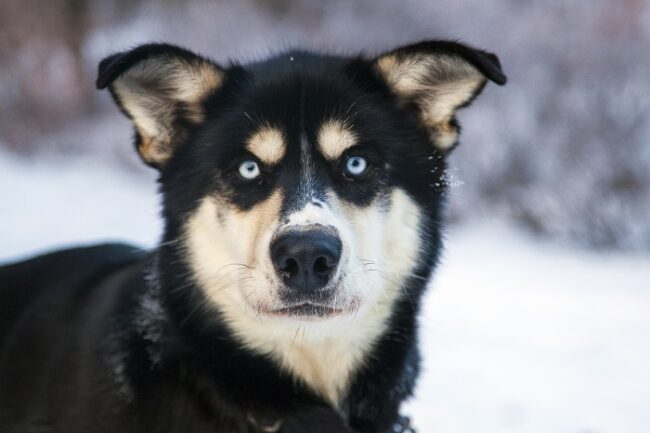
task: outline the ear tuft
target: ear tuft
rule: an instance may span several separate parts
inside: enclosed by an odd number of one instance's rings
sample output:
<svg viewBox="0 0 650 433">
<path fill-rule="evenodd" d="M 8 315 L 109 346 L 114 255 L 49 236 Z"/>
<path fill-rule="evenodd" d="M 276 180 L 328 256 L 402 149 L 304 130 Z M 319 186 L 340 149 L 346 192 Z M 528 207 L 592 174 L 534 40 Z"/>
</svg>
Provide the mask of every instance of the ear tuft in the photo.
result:
<svg viewBox="0 0 650 433">
<path fill-rule="evenodd" d="M 455 42 L 443 41 L 428 41 L 396 49 L 377 58 L 373 62 L 375 69 L 402 102 L 415 104 L 420 113 L 420 120 L 431 132 L 431 141 L 438 150 L 448 152 L 457 144 L 459 131 L 455 118 L 457 110 L 469 104 L 481 91 L 489 79 L 502 86 L 508 80 L 502 71 L 498 57 L 491 53 L 469 47 Z"/>
<path fill-rule="evenodd" d="M 99 89 L 108 88 L 116 102 L 133 122 L 136 133 L 136 146 L 143 160 L 151 166 L 162 168 L 186 134 L 183 124 L 201 122 L 204 114 L 202 104 L 206 97 L 220 87 L 223 80 L 223 71 L 212 62 L 187 50 L 169 44 L 147 44 L 126 52 L 111 55 L 100 62 L 96 84 Z"/>
</svg>

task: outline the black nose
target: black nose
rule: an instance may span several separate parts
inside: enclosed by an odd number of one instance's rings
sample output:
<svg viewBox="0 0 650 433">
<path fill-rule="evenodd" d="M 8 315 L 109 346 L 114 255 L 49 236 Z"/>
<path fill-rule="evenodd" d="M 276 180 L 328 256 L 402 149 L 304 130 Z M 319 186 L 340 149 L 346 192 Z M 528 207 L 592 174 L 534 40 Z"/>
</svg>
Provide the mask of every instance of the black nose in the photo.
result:
<svg viewBox="0 0 650 433">
<path fill-rule="evenodd" d="M 305 231 L 290 231 L 279 236 L 271 244 L 271 257 L 277 273 L 286 285 L 294 289 L 310 291 L 321 289 L 328 283 L 335 271 L 341 256 L 342 246 L 340 239 L 334 233 L 324 230 L 307 230 Z"/>
</svg>

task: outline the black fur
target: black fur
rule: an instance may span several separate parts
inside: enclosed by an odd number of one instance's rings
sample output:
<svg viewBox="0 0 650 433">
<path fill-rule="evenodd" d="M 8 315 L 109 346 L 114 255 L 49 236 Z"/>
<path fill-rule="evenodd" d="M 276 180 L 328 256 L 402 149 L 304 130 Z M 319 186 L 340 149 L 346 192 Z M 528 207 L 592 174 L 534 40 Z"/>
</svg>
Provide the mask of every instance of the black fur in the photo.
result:
<svg viewBox="0 0 650 433">
<path fill-rule="evenodd" d="M 441 249 L 444 155 L 434 149 L 413 105 L 402 103 L 367 60 L 291 52 L 261 63 L 217 69 L 224 72 L 223 84 L 204 99 L 205 121 L 183 125 L 188 130 L 169 161 L 159 169 L 165 227 L 161 245 L 150 253 L 120 244 L 62 251 L 0 268 L 0 431 L 4 433 L 47 432 L 83 433 L 174 432 L 254 432 L 281 420 L 281 433 L 356 432 L 388 432 L 397 421 L 400 403 L 412 393 L 419 366 L 416 325 L 420 299 Z M 242 347 L 214 309 L 197 308 L 206 302 L 204 293 L 193 282 L 180 242 L 182 226 L 203 196 L 215 193 L 246 211 L 278 189 L 284 190 L 283 212 L 300 206 L 300 147 L 306 142 L 312 149 L 315 198 L 323 199 L 328 188 L 346 201 L 362 207 L 396 187 L 404 189 L 422 210 L 424 247 L 414 272 L 403 284 L 404 295 L 395 304 L 388 329 L 354 377 L 341 407 L 334 410 L 317 394 L 281 370 L 271 359 Z M 371 167 L 364 176 L 353 180 L 345 176 L 340 162 L 326 161 L 313 147 L 317 125 L 327 118 L 346 118 L 362 142 L 349 152 L 366 157 Z M 265 167 L 261 180 L 249 183 L 236 175 L 237 163 L 250 158 L 242 143 L 261 123 L 280 124 L 287 130 L 288 154 L 279 167 Z M 154 44 L 109 57 L 100 63 L 97 87 L 106 87 L 133 65 L 144 59 L 178 56 L 188 63 L 205 60 L 178 47 Z M 498 84 L 506 81 L 495 55 L 453 43 L 431 42 L 405 48 L 398 55 L 427 51 L 459 54 Z"/>
</svg>

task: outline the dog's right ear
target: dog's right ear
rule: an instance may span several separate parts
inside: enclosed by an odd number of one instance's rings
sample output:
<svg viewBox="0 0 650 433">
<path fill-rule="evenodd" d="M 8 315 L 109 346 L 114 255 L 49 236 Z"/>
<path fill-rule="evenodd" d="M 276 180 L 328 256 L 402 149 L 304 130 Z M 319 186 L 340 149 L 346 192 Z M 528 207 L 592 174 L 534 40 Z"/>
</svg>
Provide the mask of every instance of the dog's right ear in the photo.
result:
<svg viewBox="0 0 650 433">
<path fill-rule="evenodd" d="M 172 45 L 164 44 L 147 44 L 128 51 L 111 55 L 100 62 L 96 85 L 100 90 L 108 87 L 114 99 L 123 111 L 133 122 L 136 134 L 136 147 L 143 160 L 153 167 L 162 168 L 172 155 L 176 146 L 185 136 L 188 124 L 201 122 L 204 116 L 202 104 L 206 97 L 220 87 L 224 76 L 223 70 L 211 61 L 189 51 Z"/>
</svg>

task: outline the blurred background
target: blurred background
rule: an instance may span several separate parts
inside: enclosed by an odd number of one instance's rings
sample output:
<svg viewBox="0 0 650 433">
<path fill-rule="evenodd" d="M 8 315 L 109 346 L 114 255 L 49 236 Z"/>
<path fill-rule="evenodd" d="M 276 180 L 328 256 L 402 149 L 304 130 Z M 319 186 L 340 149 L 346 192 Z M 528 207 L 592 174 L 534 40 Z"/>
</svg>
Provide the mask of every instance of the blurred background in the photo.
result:
<svg viewBox="0 0 650 433">
<path fill-rule="evenodd" d="M 185 45 L 220 62 L 254 60 L 286 48 L 301 47 L 345 53 L 373 53 L 426 38 L 454 38 L 497 53 L 510 80 L 506 87 L 488 86 L 482 96 L 458 117 L 464 128 L 461 145 L 451 156 L 448 249 L 432 288 L 423 320 L 424 373 L 416 397 L 407 406 L 421 432 L 546 432 L 561 433 L 650 432 L 650 65 L 650 3 L 646 0 L 255 0 L 222 1 L 182 0 L 1 0 L 0 13 L 0 261 L 63 245 L 117 238 L 152 246 L 160 233 L 154 172 L 141 165 L 131 147 L 131 126 L 114 106 L 107 93 L 94 90 L 96 64 L 107 54 L 153 40 Z"/>
</svg>

